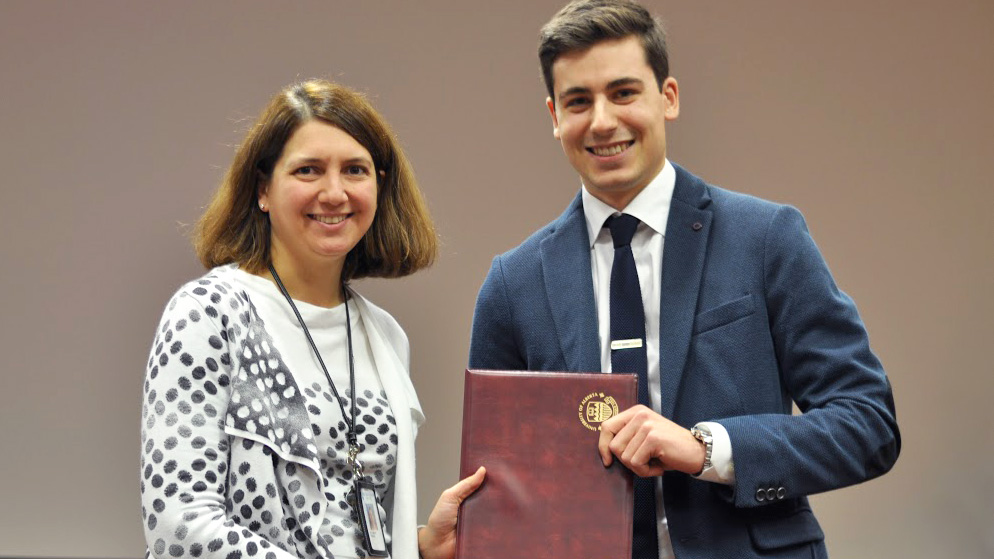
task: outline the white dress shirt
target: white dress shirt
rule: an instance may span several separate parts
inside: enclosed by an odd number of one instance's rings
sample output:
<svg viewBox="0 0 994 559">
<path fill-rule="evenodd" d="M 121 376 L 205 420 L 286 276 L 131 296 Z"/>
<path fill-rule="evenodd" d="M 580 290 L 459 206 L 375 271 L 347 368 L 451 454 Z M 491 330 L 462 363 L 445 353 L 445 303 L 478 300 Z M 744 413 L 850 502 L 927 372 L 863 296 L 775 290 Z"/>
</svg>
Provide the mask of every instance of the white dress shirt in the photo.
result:
<svg viewBox="0 0 994 559">
<path fill-rule="evenodd" d="M 624 209 L 624 213 L 636 217 L 640 221 L 631 243 L 639 280 L 645 319 L 648 383 L 651 406 L 656 412 L 660 413 L 660 299 L 664 238 L 676 176 L 674 167 L 667 159 L 664 168 Z M 611 372 L 610 327 L 610 282 L 614 251 L 610 230 L 604 227 L 606 218 L 622 213 L 594 197 L 583 185 L 581 197 L 591 246 L 591 269 L 597 314 L 602 371 Z M 731 444 L 726 430 L 719 423 L 705 422 L 713 434 L 712 466 L 704 471 L 697 479 L 726 484 L 734 484 L 734 470 L 731 453 Z M 663 502 L 662 478 L 658 477 L 656 485 L 657 526 L 660 559 L 674 558 Z"/>
</svg>

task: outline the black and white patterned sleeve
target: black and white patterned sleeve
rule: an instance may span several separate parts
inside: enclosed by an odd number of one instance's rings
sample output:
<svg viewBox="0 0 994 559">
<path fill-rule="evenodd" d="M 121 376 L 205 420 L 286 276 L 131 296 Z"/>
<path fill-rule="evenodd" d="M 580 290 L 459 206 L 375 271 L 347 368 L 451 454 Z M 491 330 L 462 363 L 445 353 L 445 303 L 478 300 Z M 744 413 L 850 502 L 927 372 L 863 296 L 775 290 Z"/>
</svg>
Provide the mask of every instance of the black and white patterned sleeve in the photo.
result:
<svg viewBox="0 0 994 559">
<path fill-rule="evenodd" d="M 185 557 L 206 558 L 257 557 L 261 559 L 288 559 L 296 557 L 228 519 L 226 510 L 229 444 L 222 425 L 229 398 L 232 363 L 224 324 L 199 302 L 194 289 L 181 289 L 168 304 L 156 332 L 146 370 L 142 411 L 141 496 L 144 531 L 151 557 Z"/>
</svg>

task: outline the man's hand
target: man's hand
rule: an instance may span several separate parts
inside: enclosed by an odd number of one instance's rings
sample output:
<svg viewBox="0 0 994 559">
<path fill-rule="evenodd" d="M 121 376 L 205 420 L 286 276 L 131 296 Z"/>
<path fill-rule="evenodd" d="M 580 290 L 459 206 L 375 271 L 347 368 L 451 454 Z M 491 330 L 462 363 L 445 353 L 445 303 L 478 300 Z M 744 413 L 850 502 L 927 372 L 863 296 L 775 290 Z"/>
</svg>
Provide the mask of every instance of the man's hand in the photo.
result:
<svg viewBox="0 0 994 559">
<path fill-rule="evenodd" d="M 636 405 L 602 423 L 598 449 L 605 467 L 609 466 L 615 456 L 628 468 L 641 477 L 660 476 L 665 470 L 677 470 L 693 475 L 701 471 L 705 457 L 705 447 L 686 429 L 642 405 Z"/>
<path fill-rule="evenodd" d="M 455 552 L 455 541 L 458 510 L 461 502 L 478 489 L 483 482 L 486 474 L 485 468 L 480 467 L 476 472 L 446 490 L 441 494 L 429 516 L 427 523 L 418 533 L 418 544 L 420 553 L 424 559 L 453 559 Z"/>
</svg>

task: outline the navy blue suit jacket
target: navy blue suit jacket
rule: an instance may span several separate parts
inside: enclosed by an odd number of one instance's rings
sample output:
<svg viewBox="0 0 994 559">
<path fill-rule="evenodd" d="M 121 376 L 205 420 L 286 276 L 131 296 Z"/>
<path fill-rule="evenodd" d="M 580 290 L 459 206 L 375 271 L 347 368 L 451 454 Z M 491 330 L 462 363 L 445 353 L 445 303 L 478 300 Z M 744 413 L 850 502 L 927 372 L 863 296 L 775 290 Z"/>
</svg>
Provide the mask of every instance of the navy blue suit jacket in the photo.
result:
<svg viewBox="0 0 994 559">
<path fill-rule="evenodd" d="M 708 483 L 679 472 L 664 473 L 664 501 L 676 558 L 826 557 L 823 535 L 805 496 L 865 481 L 889 471 L 899 454 L 900 442 L 891 389 L 880 363 L 870 349 L 866 332 L 852 299 L 838 289 L 798 210 L 712 186 L 677 166 L 677 177 L 666 229 L 661 281 L 660 328 L 661 414 L 686 428 L 700 421 L 717 421 L 727 429 L 731 440 L 736 479 L 734 487 Z M 471 341 L 470 367 L 487 369 L 565 371 L 599 371 L 601 366 L 590 264 L 590 245 L 579 194 L 563 214 L 512 250 L 496 257 L 478 296 Z M 803 413 L 792 416 L 792 401 Z"/>
</svg>

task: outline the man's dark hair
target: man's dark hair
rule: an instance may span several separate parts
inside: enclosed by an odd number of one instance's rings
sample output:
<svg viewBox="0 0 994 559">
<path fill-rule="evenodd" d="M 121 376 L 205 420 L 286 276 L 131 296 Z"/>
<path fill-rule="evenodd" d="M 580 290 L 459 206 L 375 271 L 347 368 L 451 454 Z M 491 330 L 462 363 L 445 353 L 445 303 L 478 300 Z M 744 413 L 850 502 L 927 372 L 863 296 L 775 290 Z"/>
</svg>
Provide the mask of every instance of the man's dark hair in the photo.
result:
<svg viewBox="0 0 994 559">
<path fill-rule="evenodd" d="M 637 36 L 643 45 L 647 62 L 653 71 L 660 90 L 664 81 L 669 75 L 669 66 L 665 35 L 661 22 L 655 18 L 642 6 L 630 0 L 575 0 L 562 9 L 540 30 L 539 56 L 544 80 L 550 98 L 555 102 L 552 69 L 555 60 L 565 53 L 587 49 L 602 41 Z"/>
</svg>

